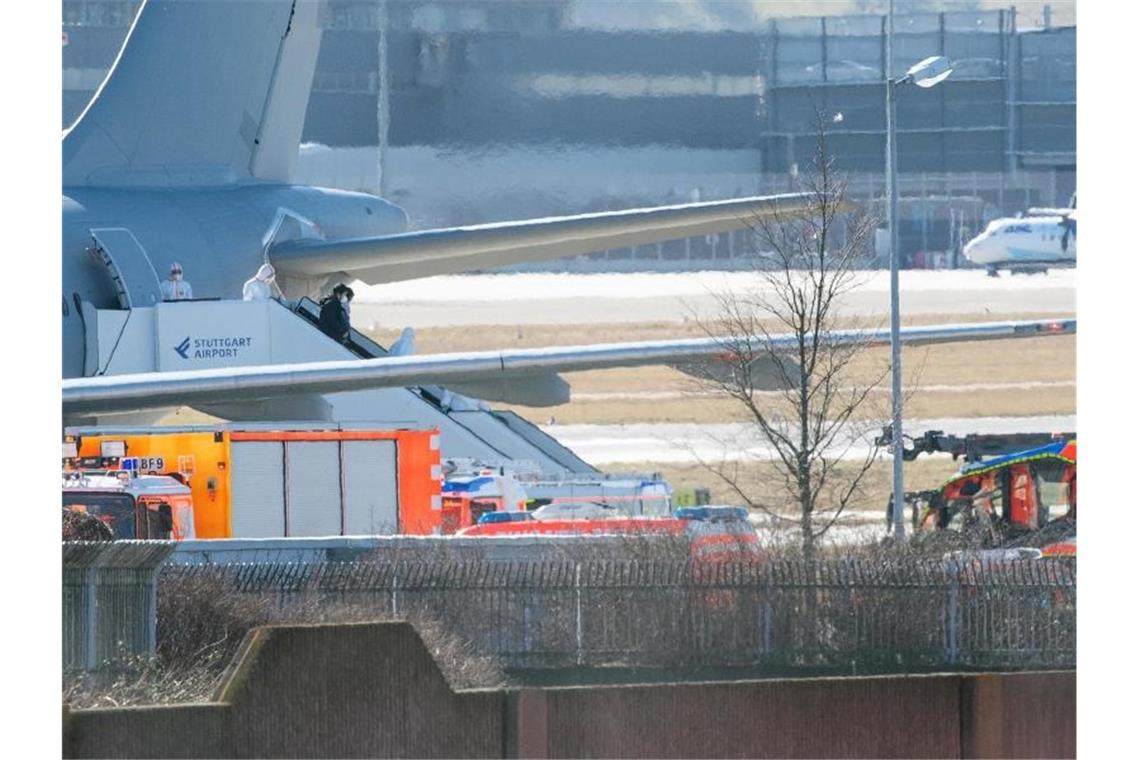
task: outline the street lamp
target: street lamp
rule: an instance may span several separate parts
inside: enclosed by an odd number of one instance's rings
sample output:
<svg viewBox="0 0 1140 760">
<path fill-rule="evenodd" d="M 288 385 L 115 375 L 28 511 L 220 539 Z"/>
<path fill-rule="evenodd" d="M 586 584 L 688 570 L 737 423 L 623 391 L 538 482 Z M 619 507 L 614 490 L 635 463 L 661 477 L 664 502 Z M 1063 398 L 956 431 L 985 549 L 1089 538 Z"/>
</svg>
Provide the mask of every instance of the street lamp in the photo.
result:
<svg viewBox="0 0 1140 760">
<path fill-rule="evenodd" d="M 893 0 L 889 3 L 886 54 L 887 82 L 887 147 L 888 219 L 890 234 L 891 363 L 892 385 L 892 432 L 893 464 L 892 521 L 894 538 L 900 541 L 905 538 L 902 421 L 901 343 L 900 336 L 899 288 L 899 254 L 897 220 L 897 160 L 895 114 L 895 88 L 911 83 L 923 88 L 932 87 L 947 78 L 952 71 L 949 60 L 942 56 L 931 56 L 912 66 L 903 77 L 896 80 L 893 74 Z"/>
</svg>

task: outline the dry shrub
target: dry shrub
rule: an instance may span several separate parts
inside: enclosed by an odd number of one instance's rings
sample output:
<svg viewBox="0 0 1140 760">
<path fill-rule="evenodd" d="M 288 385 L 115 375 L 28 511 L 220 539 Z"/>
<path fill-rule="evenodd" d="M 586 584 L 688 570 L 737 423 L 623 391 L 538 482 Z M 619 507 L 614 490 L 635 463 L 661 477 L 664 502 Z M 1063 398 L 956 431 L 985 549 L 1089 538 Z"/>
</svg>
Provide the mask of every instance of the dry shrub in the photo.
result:
<svg viewBox="0 0 1140 760">
<path fill-rule="evenodd" d="M 407 621 L 413 624 L 452 688 L 493 688 L 505 682 L 502 670 L 493 659 L 477 653 L 471 643 L 431 615 L 417 614 L 397 618 L 373 605 L 347 602 L 302 594 L 283 604 L 275 591 L 246 592 L 234 588 L 232 575 L 221 567 L 201 572 L 166 574 L 159 579 L 156 656 L 152 657 L 121 657 L 96 672 L 65 672 L 63 676 L 63 700 L 73 708 L 81 708 L 198 702 L 212 700 L 225 671 L 249 630 L 262 625 L 299 623 L 312 624 Z"/>
<path fill-rule="evenodd" d="M 159 664 L 167 668 L 197 663 L 218 655 L 223 667 L 237 650 L 247 631 L 253 627 L 277 621 L 281 618 L 268 594 L 244 594 L 235 592 L 223 574 L 202 572 L 190 576 L 182 575 L 175 584 L 168 575 L 160 575 L 158 588 L 157 631 L 157 659 Z"/>
<path fill-rule="evenodd" d="M 479 652 L 471 642 L 458 634 L 443 622 L 431 616 L 415 616 L 410 620 L 439 667 L 445 679 L 453 689 L 488 688 L 498 688 L 505 684 L 506 678 L 501 663 L 495 659 Z"/>
<path fill-rule="evenodd" d="M 204 651 L 197 660 L 191 663 L 164 663 L 155 658 L 140 656 L 119 659 L 98 671 L 92 672 L 72 671 L 63 673 L 63 701 L 73 709 L 198 702 L 209 700 L 216 689 L 218 679 L 228 660 L 221 649 Z"/>
<path fill-rule="evenodd" d="M 114 535 L 110 528 L 97 517 L 93 515 L 64 508 L 62 512 L 62 541 L 114 541 Z"/>
</svg>

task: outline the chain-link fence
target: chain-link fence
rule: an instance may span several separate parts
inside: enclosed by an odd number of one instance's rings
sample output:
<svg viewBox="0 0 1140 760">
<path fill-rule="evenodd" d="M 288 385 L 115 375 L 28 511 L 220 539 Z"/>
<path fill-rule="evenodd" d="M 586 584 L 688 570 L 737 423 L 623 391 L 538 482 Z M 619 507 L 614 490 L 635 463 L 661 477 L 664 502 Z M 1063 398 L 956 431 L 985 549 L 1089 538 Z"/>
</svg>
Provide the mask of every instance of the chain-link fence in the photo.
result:
<svg viewBox="0 0 1140 760">
<path fill-rule="evenodd" d="M 294 563 L 218 566 L 168 566 L 161 572 L 160 594 L 177 595 L 179 588 L 207 578 L 225 593 L 259 601 L 289 620 L 384 617 L 430 620 L 462 637 L 477 651 L 509 668 L 587 666 L 757 666 L 779 671 L 891 672 L 943 668 L 1019 669 L 1075 666 L 1076 574 L 1073 560 L 1047 560 L 994 563 L 861 560 L 708 564 L 645 559 L 520 562 L 487 561 Z"/>
</svg>

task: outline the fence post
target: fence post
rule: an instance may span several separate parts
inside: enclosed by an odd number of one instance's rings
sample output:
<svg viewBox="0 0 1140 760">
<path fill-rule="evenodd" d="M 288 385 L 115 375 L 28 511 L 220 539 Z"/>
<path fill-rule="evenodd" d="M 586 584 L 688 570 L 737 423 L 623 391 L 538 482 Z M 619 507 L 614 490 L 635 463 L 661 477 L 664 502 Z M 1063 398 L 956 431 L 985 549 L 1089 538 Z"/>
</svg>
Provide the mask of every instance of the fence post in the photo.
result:
<svg viewBox="0 0 1140 760">
<path fill-rule="evenodd" d="M 958 607 L 959 585 L 959 571 L 958 564 L 953 560 L 949 560 L 948 565 L 950 572 L 950 579 L 947 592 L 947 640 L 946 655 L 947 663 L 951 665 L 957 664 L 959 656 L 958 639 Z"/>
<path fill-rule="evenodd" d="M 762 639 L 763 653 L 767 658 L 771 653 L 771 628 L 772 606 L 772 588 L 773 588 L 771 563 L 766 563 L 765 568 L 765 582 L 763 588 L 763 602 L 761 606 L 762 621 L 763 625 L 762 632 Z"/>
<path fill-rule="evenodd" d="M 576 619 L 576 661 L 578 665 L 582 665 L 584 661 L 583 642 L 583 619 L 582 600 L 581 577 L 581 563 L 576 561 L 575 566 Z"/>
<path fill-rule="evenodd" d="M 533 625 L 533 609 L 529 598 L 524 596 L 523 609 L 523 646 L 524 652 L 528 654 L 532 651 L 534 646 Z"/>
<path fill-rule="evenodd" d="M 88 670 L 95 670 L 98 664 L 97 651 L 99 617 L 98 612 L 98 598 L 96 582 L 96 569 L 93 561 L 85 572 L 84 588 L 86 600 L 86 625 L 84 666 Z"/>
<path fill-rule="evenodd" d="M 158 610 L 157 603 L 158 577 L 160 573 L 160 569 L 152 570 L 147 597 L 148 610 L 147 611 L 147 621 L 146 644 L 148 652 L 155 653 L 157 649 L 157 622 Z"/>
<path fill-rule="evenodd" d="M 399 607 L 398 602 L 398 564 L 393 562 L 392 569 L 391 594 L 391 610 L 393 618 L 398 617 L 398 611 Z"/>
</svg>

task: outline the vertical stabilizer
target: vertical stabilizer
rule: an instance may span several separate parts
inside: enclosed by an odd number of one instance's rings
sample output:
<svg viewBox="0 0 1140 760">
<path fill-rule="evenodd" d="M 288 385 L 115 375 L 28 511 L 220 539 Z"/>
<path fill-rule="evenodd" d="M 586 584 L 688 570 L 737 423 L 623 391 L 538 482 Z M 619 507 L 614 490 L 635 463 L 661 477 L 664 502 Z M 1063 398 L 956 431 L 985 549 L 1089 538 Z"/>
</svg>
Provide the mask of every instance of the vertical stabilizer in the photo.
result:
<svg viewBox="0 0 1140 760">
<path fill-rule="evenodd" d="M 151 0 L 143 5 L 106 80 L 77 122 L 63 137 L 63 185 L 167 186 L 214 185 L 253 180 L 291 181 L 320 41 L 316 0 Z"/>
</svg>

